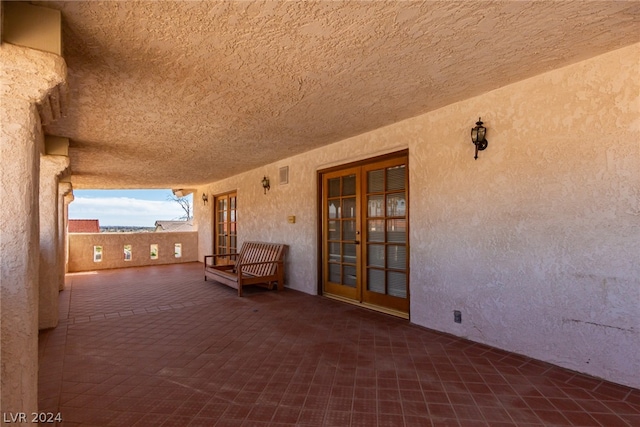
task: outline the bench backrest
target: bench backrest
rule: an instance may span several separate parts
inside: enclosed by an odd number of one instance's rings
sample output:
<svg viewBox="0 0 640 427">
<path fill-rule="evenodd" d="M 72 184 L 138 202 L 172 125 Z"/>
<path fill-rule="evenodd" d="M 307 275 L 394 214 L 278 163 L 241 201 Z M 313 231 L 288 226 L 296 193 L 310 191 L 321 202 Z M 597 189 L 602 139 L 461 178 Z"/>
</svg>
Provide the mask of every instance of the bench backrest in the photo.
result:
<svg viewBox="0 0 640 427">
<path fill-rule="evenodd" d="M 282 260 L 284 253 L 284 249 L 285 245 L 281 244 L 258 242 L 244 242 L 235 265 L 256 262 L 277 261 Z M 277 266 L 274 262 L 273 264 L 251 265 L 242 267 L 242 272 L 257 276 L 267 276 L 275 274 Z"/>
</svg>

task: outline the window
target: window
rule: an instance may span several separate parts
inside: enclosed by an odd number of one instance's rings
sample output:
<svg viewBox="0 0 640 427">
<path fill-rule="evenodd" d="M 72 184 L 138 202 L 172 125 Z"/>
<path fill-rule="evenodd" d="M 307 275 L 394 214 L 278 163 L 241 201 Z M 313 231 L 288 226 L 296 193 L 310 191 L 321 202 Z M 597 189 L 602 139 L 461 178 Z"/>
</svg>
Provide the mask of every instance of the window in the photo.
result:
<svg viewBox="0 0 640 427">
<path fill-rule="evenodd" d="M 150 258 L 151 260 L 155 260 L 158 259 L 158 244 L 151 244 L 150 247 Z"/>
<path fill-rule="evenodd" d="M 93 253 L 93 258 L 94 262 L 101 262 L 102 260 L 102 254 L 103 250 L 102 246 L 94 246 Z"/>
<path fill-rule="evenodd" d="M 124 245 L 124 261 L 131 261 L 132 257 L 132 248 L 130 244 L 128 245 Z"/>
</svg>

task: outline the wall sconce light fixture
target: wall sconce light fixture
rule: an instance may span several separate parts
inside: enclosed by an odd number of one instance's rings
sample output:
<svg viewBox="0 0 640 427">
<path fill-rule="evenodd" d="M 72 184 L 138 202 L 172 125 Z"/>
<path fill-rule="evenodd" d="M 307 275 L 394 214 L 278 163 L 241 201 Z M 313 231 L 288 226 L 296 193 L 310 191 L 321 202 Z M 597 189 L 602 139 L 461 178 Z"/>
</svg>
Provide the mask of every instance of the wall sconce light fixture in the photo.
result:
<svg viewBox="0 0 640 427">
<path fill-rule="evenodd" d="M 270 190 L 270 184 L 269 179 L 265 176 L 264 176 L 261 182 L 262 186 L 264 190 L 264 194 L 266 194 L 267 190 Z"/>
<path fill-rule="evenodd" d="M 204 205 L 206 205 L 208 201 L 208 197 L 206 193 L 203 193 L 202 196 L 202 200 Z"/>
<path fill-rule="evenodd" d="M 471 129 L 471 136 L 472 142 L 475 146 L 475 155 L 474 159 L 478 159 L 478 152 L 486 149 L 488 145 L 488 140 L 485 139 L 486 133 L 486 129 L 483 125 L 480 117 L 477 123 L 476 121 L 476 126 Z"/>
</svg>

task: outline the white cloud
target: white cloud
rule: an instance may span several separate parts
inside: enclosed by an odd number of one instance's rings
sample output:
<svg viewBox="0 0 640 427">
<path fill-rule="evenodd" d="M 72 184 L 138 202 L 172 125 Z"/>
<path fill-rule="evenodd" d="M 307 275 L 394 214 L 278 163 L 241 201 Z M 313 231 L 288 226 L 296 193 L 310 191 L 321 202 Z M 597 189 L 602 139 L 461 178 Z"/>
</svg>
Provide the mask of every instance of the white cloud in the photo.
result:
<svg viewBox="0 0 640 427">
<path fill-rule="evenodd" d="M 142 200 L 123 197 L 88 198 L 76 197 L 69 207 L 69 219 L 98 219 L 101 226 L 142 226 L 153 227 L 156 220 L 171 220 L 178 219 L 183 216 L 184 212 L 176 202 L 170 201 L 160 201 Z"/>
</svg>

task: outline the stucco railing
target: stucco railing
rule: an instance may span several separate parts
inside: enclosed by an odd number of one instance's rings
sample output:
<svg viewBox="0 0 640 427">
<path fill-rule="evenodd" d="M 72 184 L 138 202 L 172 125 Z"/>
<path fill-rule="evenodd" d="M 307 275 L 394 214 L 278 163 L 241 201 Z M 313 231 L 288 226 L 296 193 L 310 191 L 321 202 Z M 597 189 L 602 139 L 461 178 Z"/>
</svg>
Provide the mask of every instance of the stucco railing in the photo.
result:
<svg viewBox="0 0 640 427">
<path fill-rule="evenodd" d="M 198 260 L 198 232 L 151 232 L 149 233 L 69 233 L 68 272 L 76 272 L 109 269 L 192 262 Z"/>
</svg>

